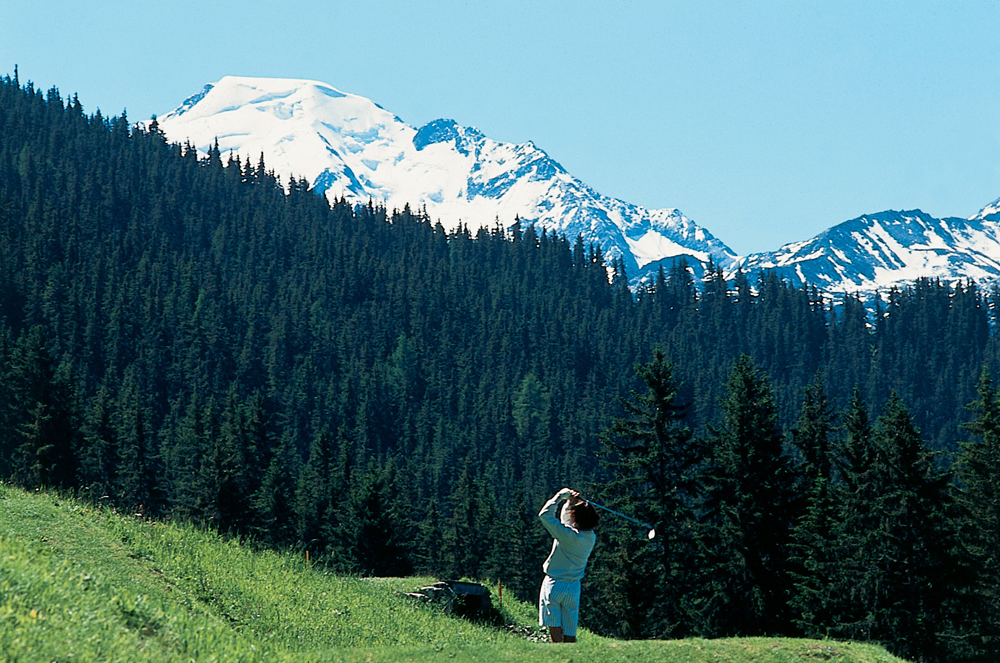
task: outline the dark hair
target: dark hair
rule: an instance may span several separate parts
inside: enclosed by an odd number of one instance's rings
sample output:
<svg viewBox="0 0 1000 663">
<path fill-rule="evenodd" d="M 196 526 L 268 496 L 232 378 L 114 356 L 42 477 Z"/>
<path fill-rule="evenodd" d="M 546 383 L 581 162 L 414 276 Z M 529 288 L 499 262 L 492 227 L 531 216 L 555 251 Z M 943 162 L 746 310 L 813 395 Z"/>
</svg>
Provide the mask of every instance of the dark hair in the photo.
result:
<svg viewBox="0 0 1000 663">
<path fill-rule="evenodd" d="M 600 521 L 600 516 L 595 507 L 588 502 L 582 502 L 570 508 L 570 514 L 575 527 L 581 531 L 592 530 L 596 528 Z"/>
</svg>

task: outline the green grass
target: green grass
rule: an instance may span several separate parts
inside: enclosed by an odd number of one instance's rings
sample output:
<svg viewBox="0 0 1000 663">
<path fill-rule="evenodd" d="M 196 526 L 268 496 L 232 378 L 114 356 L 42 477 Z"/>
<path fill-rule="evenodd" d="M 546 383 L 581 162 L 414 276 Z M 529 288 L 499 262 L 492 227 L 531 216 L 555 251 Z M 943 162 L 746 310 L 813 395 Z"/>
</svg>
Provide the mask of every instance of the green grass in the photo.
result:
<svg viewBox="0 0 1000 663">
<path fill-rule="evenodd" d="M 471 623 L 400 595 L 430 582 L 429 578 L 369 579 L 336 576 L 310 566 L 300 556 L 261 551 L 186 525 L 158 523 L 121 515 L 49 493 L 28 493 L 0 483 L 0 659 L 7 661 L 417 661 L 530 661 L 707 663 L 792 662 L 889 663 L 900 661 L 876 646 L 810 640 L 750 639 L 622 642 L 581 631 L 578 644 L 562 645 L 534 642 L 518 634 L 534 631 L 535 610 L 531 605 L 506 600 L 502 611 L 509 630 Z"/>
</svg>

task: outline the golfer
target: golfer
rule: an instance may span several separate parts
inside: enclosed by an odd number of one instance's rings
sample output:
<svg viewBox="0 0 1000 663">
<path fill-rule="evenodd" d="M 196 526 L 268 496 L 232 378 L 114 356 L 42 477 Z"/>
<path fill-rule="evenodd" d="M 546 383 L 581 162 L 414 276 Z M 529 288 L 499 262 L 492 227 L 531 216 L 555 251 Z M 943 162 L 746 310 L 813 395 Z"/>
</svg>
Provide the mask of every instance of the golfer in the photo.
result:
<svg viewBox="0 0 1000 663">
<path fill-rule="evenodd" d="M 578 492 L 564 487 L 545 503 L 538 515 L 543 526 L 554 538 L 550 554 L 542 566 L 545 574 L 539 597 L 539 622 L 541 626 L 548 626 L 551 642 L 576 642 L 581 583 L 587 562 L 596 542 L 596 536 L 593 530 L 599 523 L 599 515 L 594 507 L 581 499 Z"/>
</svg>

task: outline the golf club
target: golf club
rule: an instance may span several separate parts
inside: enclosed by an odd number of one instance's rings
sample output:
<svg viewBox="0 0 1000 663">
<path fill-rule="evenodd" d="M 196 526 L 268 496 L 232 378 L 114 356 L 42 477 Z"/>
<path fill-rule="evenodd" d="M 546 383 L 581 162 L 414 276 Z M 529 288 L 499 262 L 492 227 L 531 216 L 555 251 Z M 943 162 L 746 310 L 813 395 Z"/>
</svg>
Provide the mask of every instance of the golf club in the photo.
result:
<svg viewBox="0 0 1000 663">
<path fill-rule="evenodd" d="M 648 529 L 647 538 L 651 540 L 655 537 L 655 530 L 652 525 L 641 521 L 609 508 L 601 505 L 591 500 L 587 500 L 588 503 L 595 507 L 616 515 L 642 526 Z"/>
</svg>

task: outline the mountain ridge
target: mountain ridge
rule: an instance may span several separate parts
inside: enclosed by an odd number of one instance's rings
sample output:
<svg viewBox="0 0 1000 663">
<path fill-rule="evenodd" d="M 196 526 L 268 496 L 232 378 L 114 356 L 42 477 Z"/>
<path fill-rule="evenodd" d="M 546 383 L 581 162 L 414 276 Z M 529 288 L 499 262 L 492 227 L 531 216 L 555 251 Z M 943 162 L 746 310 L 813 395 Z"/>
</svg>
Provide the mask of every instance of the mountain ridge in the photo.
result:
<svg viewBox="0 0 1000 663">
<path fill-rule="evenodd" d="M 1000 222 L 979 215 L 966 219 L 954 217 L 937 219 L 919 210 L 899 211 L 889 210 L 873 214 L 867 214 L 838 224 L 808 240 L 788 244 L 775 251 L 750 255 L 740 261 L 740 270 L 752 272 L 771 270 L 795 283 L 815 285 L 827 291 L 835 292 L 883 290 L 922 277 L 956 280 L 993 281 L 1000 278 Z"/>
<path fill-rule="evenodd" d="M 737 256 L 728 246 L 673 208 L 651 210 L 603 195 L 567 172 L 560 164 L 532 142 L 513 144 L 494 141 L 474 127 L 464 127 L 449 119 L 437 119 L 414 128 L 371 101 L 315 81 L 226 77 L 205 87 L 157 122 L 170 141 L 189 141 L 204 154 L 218 141 L 220 150 L 255 159 L 262 153 L 268 166 L 283 176 L 304 176 L 318 192 L 363 203 L 373 198 L 391 207 L 425 208 L 430 216 L 451 230 L 462 224 L 474 229 L 499 221 L 508 226 L 516 220 L 600 246 L 607 261 L 622 260 L 629 275 L 639 279 L 645 266 L 667 258 L 686 256 L 699 262 L 713 261 L 723 267 L 735 265 Z"/>
<path fill-rule="evenodd" d="M 873 212 L 836 225 L 807 240 L 789 243 L 772 251 L 739 256 L 720 239 L 675 208 L 650 209 L 603 195 L 571 174 L 533 141 L 517 144 L 497 142 L 476 129 L 442 117 L 415 128 L 371 100 L 312 80 L 226 76 L 184 100 L 178 107 L 158 120 L 161 129 L 172 142 L 189 141 L 204 154 L 218 141 L 219 149 L 249 159 L 262 155 L 270 168 L 283 177 L 303 176 L 317 192 L 362 204 L 374 200 L 396 209 L 408 204 L 452 230 L 462 225 L 472 230 L 497 223 L 509 226 L 516 220 L 600 247 L 606 263 L 623 265 L 634 287 L 653 277 L 658 269 L 684 257 L 699 276 L 709 264 L 729 274 L 773 269 L 796 284 L 811 284 L 831 293 L 884 289 L 923 276 L 946 279 L 1000 280 L 1000 198 L 986 206 L 974 217 L 936 219 L 919 210 Z"/>
</svg>

